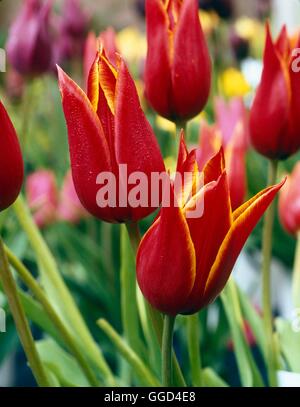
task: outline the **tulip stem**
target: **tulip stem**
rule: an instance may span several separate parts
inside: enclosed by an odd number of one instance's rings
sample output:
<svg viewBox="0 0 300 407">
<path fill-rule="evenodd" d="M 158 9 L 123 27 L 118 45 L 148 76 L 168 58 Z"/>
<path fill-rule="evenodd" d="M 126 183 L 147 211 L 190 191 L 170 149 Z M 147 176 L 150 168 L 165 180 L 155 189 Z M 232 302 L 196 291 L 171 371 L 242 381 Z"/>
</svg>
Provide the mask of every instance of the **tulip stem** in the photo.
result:
<svg viewBox="0 0 300 407">
<path fill-rule="evenodd" d="M 200 354 L 200 343 L 199 320 L 199 314 L 195 314 L 187 317 L 187 330 L 188 348 L 190 364 L 191 370 L 192 382 L 194 386 L 198 387 L 202 387 L 203 383 L 202 382 L 201 355 Z"/>
<path fill-rule="evenodd" d="M 295 308 L 300 308 L 300 232 L 298 232 L 297 235 L 297 240 L 295 256 L 293 271 L 292 289 L 293 299 L 293 303 Z"/>
<path fill-rule="evenodd" d="M 163 321 L 162 316 L 160 312 L 153 308 L 151 304 L 149 304 L 144 298 L 145 304 L 146 316 L 148 320 L 152 323 L 158 343 L 160 348 L 162 348 L 162 343 Z M 139 224 L 131 222 L 133 223 L 126 223 L 127 229 L 134 252 L 136 254 L 141 238 L 138 225 Z M 173 357 L 174 373 L 174 379 L 179 386 L 184 387 L 186 386 L 186 384 L 181 370 L 178 361 L 174 352 L 173 351 L 172 359 Z"/>
<path fill-rule="evenodd" d="M 172 387 L 172 376 L 173 378 L 172 369 L 172 360 L 173 338 L 173 333 L 175 321 L 175 317 L 170 316 L 165 314 L 164 321 L 162 339 L 162 383 L 164 387 Z"/>
<path fill-rule="evenodd" d="M 10 308 L 19 336 L 21 342 L 29 364 L 37 383 L 41 387 L 51 387 L 51 384 L 37 351 L 34 340 L 31 333 L 28 321 L 26 318 L 25 313 L 22 307 L 20 299 L 17 291 L 17 287 L 10 269 L 3 242 L 0 236 L 0 280 L 2 283 L 4 292 L 6 293 L 7 298 Z"/>
<path fill-rule="evenodd" d="M 269 383 L 271 387 L 277 387 L 277 376 L 276 372 L 277 368 L 276 355 L 276 347 L 273 335 L 273 321 L 271 297 L 271 269 L 272 247 L 272 238 L 275 213 L 275 205 L 274 201 L 266 212 L 264 220 L 262 244 L 262 253 L 263 257 L 262 270 L 262 295 L 264 323 L 267 347 L 266 345 L 267 353 L 267 364 Z M 274 160 L 270 160 L 269 163 L 268 185 L 274 185 L 276 182 L 278 166 L 278 162 Z"/>
</svg>

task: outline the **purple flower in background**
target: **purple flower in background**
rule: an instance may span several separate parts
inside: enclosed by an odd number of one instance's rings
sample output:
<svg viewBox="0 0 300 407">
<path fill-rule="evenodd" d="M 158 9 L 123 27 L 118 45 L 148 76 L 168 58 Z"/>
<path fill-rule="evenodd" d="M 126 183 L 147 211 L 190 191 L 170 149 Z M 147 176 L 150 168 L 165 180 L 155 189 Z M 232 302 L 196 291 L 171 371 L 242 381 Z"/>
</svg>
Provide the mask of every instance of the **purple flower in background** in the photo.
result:
<svg viewBox="0 0 300 407">
<path fill-rule="evenodd" d="M 10 29 L 7 45 L 7 49 L 8 59 L 10 63 L 16 71 L 23 75 L 36 75 L 44 73 L 48 70 L 52 60 L 52 38 L 50 24 L 50 12 L 52 8 L 53 0 L 48 0 L 44 2 L 40 0 L 25 0 L 18 16 L 17 16 Z"/>
<path fill-rule="evenodd" d="M 62 22 L 62 26 L 61 28 L 63 33 L 70 35 L 71 37 L 80 38 L 85 37 L 87 31 L 87 27 L 89 19 L 87 15 L 82 9 L 79 0 L 65 0 L 63 9 L 62 13 L 63 17 Z"/>
</svg>

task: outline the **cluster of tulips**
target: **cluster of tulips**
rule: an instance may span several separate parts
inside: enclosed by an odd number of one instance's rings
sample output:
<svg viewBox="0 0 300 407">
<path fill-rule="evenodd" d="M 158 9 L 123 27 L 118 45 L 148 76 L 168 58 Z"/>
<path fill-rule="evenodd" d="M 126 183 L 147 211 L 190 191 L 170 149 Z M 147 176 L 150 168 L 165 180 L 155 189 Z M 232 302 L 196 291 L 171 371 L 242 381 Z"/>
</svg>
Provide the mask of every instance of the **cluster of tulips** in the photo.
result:
<svg viewBox="0 0 300 407">
<path fill-rule="evenodd" d="M 91 34 L 86 49 L 84 90 L 79 86 L 58 66 L 58 81 L 67 128 L 69 145 L 72 177 L 77 195 L 83 207 L 89 214 L 105 222 L 126 224 L 133 249 L 136 253 L 136 279 L 144 298 L 146 313 L 154 327 L 163 322 L 163 328 L 157 332 L 162 351 L 162 384 L 168 386 L 174 384 L 172 365 L 176 374 L 180 369 L 172 354 L 172 334 L 176 315 L 183 314 L 190 321 L 194 321 L 192 316 L 214 301 L 225 287 L 238 257 L 252 231 L 266 212 L 263 246 L 264 302 L 263 309 L 268 347 L 266 359 L 270 385 L 276 385 L 276 363 L 274 356 L 273 326 L 269 292 L 272 226 L 274 211 L 273 199 L 281 188 L 280 215 L 285 228 L 294 235 L 300 231 L 299 164 L 286 183 L 284 179 L 276 185 L 278 161 L 288 158 L 300 149 L 300 74 L 293 70 L 294 57 L 292 51 L 297 45 L 289 39 L 286 29 L 282 29 L 278 39 L 274 42 L 267 24 L 262 78 L 251 108 L 249 138 L 241 121 L 226 134 L 206 124 L 202 124 L 200 145 L 189 151 L 187 122 L 202 112 L 210 96 L 212 77 L 212 64 L 199 16 L 197 0 L 146 0 L 146 13 L 148 49 L 144 77 L 146 99 L 155 112 L 176 124 L 178 153 L 176 175 L 193 174 L 192 179 L 184 180 L 177 189 L 176 183 L 165 163 L 154 132 L 142 109 L 135 83 L 123 58 L 116 50 L 113 33 L 109 32 L 97 38 Z M 172 198 L 170 206 L 153 207 L 148 200 L 146 205 L 133 206 L 128 198 L 137 185 L 128 185 L 126 204 L 99 205 L 96 198 L 100 187 L 106 185 L 97 182 L 98 174 L 111 173 L 120 182 L 119 167 L 126 164 L 128 175 L 142 171 L 150 186 L 152 173 L 166 174 L 171 181 L 160 189 L 160 203 L 167 188 Z M 22 188 L 24 174 L 22 154 L 14 127 L 2 103 L 0 103 L 1 142 L 0 157 L 0 211 L 4 210 L 15 202 Z M 270 162 L 270 185 L 245 202 L 245 153 L 249 143 Z M 140 240 L 138 222 L 157 210 L 157 215 L 152 225 Z M 7 253 L 2 249 L 0 267 L 7 271 Z M 189 215 L 199 203 L 203 212 L 197 218 Z M 21 34 L 15 31 L 10 46 L 14 48 L 12 41 L 20 41 Z M 28 359 L 34 374 L 38 377 L 33 363 L 29 353 Z M 3 287 L 9 289 L 2 272 Z M 225 103 L 220 99 L 217 104 Z"/>
</svg>

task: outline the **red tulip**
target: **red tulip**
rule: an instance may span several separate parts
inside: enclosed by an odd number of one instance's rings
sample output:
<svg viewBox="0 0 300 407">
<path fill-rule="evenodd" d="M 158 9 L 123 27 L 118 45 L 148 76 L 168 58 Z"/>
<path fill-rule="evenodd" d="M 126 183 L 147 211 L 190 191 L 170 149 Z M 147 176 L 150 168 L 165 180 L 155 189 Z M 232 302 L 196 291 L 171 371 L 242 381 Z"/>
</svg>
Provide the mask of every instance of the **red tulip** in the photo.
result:
<svg viewBox="0 0 300 407">
<path fill-rule="evenodd" d="M 232 211 L 229 195 L 229 189 L 226 172 L 224 168 L 224 157 L 222 149 L 206 165 L 204 169 L 204 184 L 199 189 L 195 183 L 188 183 L 183 185 L 183 196 L 190 196 L 187 201 L 179 199 L 177 204 L 162 208 L 159 216 L 145 235 L 140 244 L 137 256 L 137 279 L 142 292 L 150 304 L 162 312 L 170 315 L 194 313 L 211 303 L 219 294 L 226 284 L 236 260 L 248 237 L 274 198 L 282 184 L 270 187 L 264 190 L 234 211 Z M 178 165 L 180 171 L 196 167 L 196 152 L 187 153 L 182 136 Z M 194 218 L 189 216 L 198 202 L 203 205 L 204 210 L 202 216 Z"/>
<path fill-rule="evenodd" d="M 164 172 L 163 160 L 154 133 L 141 108 L 134 82 L 129 73 L 124 61 L 120 58 L 116 69 L 110 64 L 102 50 L 97 56 L 90 73 L 88 92 L 88 96 L 59 68 L 59 81 L 64 111 L 67 124 L 70 150 L 72 172 L 75 188 L 79 198 L 84 207 L 93 215 L 108 222 L 121 222 L 140 219 L 148 215 L 155 210 L 151 205 L 134 207 L 128 203 L 128 194 L 135 187 L 129 184 L 124 206 L 120 204 L 120 197 L 125 189 L 118 191 L 114 207 L 107 205 L 99 206 L 96 199 L 100 186 L 95 183 L 99 174 L 108 173 L 115 177 L 118 186 L 124 177 L 120 165 L 127 165 L 128 176 L 138 171 L 143 173 L 149 182 L 152 172 Z"/>
<path fill-rule="evenodd" d="M 299 113 L 300 109 L 300 74 L 292 69 L 297 56 L 292 56 L 292 52 L 289 40 L 287 34 L 286 27 L 283 27 L 279 37 L 275 43 L 272 40 L 268 25 L 267 27 L 266 42 L 264 56 L 264 67 L 260 85 L 257 92 L 251 111 L 250 120 L 251 139 L 254 147 L 261 154 L 271 159 L 285 159 L 299 150 L 300 146 L 300 117 Z"/>
<path fill-rule="evenodd" d="M 9 34 L 7 45 L 7 50 L 9 62 L 20 74 L 31 75 L 41 74 L 47 72 L 50 67 L 52 60 L 52 39 L 49 22 L 49 17 L 53 0 L 47 0 L 44 4 L 39 0 L 25 0 L 20 13 L 11 27 Z"/>
<path fill-rule="evenodd" d="M 290 234 L 295 235 L 300 231 L 300 163 L 297 163 L 291 175 L 287 176 L 287 181 L 285 185 L 282 189 L 280 193 L 279 200 L 279 214 L 280 220 L 283 226 Z"/>
<path fill-rule="evenodd" d="M 43 227 L 52 223 L 56 218 L 56 213 L 58 202 L 58 193 L 55 175 L 52 171 L 46 170 L 39 170 L 28 176 L 26 182 L 26 195 L 29 206 L 33 213 L 34 220 L 39 227 Z"/>
<path fill-rule="evenodd" d="M 147 37 L 148 43 L 148 51 L 145 69 L 145 92 L 150 105 L 163 117 L 176 121 L 188 120 L 201 112 L 206 104 L 209 95 L 211 82 L 211 62 L 199 18 L 197 0 L 185 0 L 181 1 L 175 0 L 166 1 L 162 0 L 146 0 Z"/>
<path fill-rule="evenodd" d="M 75 189 L 73 181 L 71 172 L 68 172 L 65 177 L 61 191 L 59 205 L 57 213 L 58 219 L 69 222 L 74 224 L 78 223 L 81 219 L 86 218 L 88 214 L 80 202 Z"/>
<path fill-rule="evenodd" d="M 23 167 L 23 160 L 17 136 L 12 123 L 2 103 L 0 101 L 0 126 L 1 130 L 0 141 L 0 211 L 1 211 L 9 207 L 16 199 L 20 192 L 22 185 L 24 172 Z"/>
</svg>

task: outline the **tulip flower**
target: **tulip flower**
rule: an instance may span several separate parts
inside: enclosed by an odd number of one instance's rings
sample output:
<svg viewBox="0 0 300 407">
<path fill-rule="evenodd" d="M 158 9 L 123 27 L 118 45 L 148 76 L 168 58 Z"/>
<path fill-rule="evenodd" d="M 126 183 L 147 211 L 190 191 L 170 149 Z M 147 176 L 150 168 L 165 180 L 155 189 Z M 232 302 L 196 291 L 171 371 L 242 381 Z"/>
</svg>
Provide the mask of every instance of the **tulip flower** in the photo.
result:
<svg viewBox="0 0 300 407">
<path fill-rule="evenodd" d="M 100 45 L 102 45 L 106 52 L 107 57 L 109 61 L 112 65 L 116 66 L 117 62 L 116 52 L 117 54 L 118 52 L 116 33 L 115 31 L 112 27 L 108 27 L 105 31 L 101 32 L 99 36 L 99 41 Z"/>
<path fill-rule="evenodd" d="M 80 202 L 75 189 L 73 181 L 71 172 L 69 171 L 65 176 L 63 184 L 60 195 L 59 204 L 57 212 L 58 219 L 69 222 L 74 224 L 78 223 L 81 219 L 86 218 L 88 214 Z"/>
<path fill-rule="evenodd" d="M 49 22 L 50 13 L 52 5 L 52 0 L 47 1 L 43 3 L 39 0 L 25 0 L 20 12 L 10 29 L 7 45 L 7 50 L 8 60 L 15 70 L 24 75 L 37 75 L 47 72 L 52 62 L 52 39 Z"/>
<path fill-rule="evenodd" d="M 282 30 L 275 44 L 271 37 L 269 26 L 267 24 L 266 33 L 266 40 L 264 56 L 264 66 L 261 81 L 251 110 L 250 119 L 251 140 L 254 147 L 259 153 L 269 158 L 274 160 L 287 158 L 299 150 L 300 146 L 300 139 L 299 135 L 300 129 L 300 96 L 299 92 L 300 84 L 300 75 L 293 68 L 296 56 L 292 56 L 292 51 L 285 26 Z"/>
<path fill-rule="evenodd" d="M 279 214 L 280 220 L 284 228 L 292 235 L 296 236 L 300 229 L 300 163 L 297 163 L 291 175 L 287 176 L 287 181 L 285 185 L 282 189 L 279 196 Z"/>
<path fill-rule="evenodd" d="M 17 136 L 14 127 L 2 103 L 0 101 L 0 126 L 1 130 L 0 143 L 0 211 L 1 211 L 9 207 L 16 199 L 20 192 L 22 185 L 24 172 L 23 167 L 23 160 Z"/>
<path fill-rule="evenodd" d="M 172 316 L 195 313 L 213 301 L 219 294 L 226 284 L 236 260 L 248 237 L 272 201 L 282 184 L 272 186 L 264 190 L 234 211 L 232 211 L 230 202 L 228 180 L 224 165 L 224 155 L 222 149 L 205 165 L 203 172 L 204 183 L 191 182 L 183 183 L 183 191 L 178 195 L 174 188 L 175 205 L 163 206 L 158 217 L 142 239 L 137 253 L 137 279 L 142 292 L 151 305 L 166 314 Z M 178 163 L 178 172 L 184 172 L 197 171 L 196 160 L 197 151 L 193 151 L 188 155 L 182 135 Z M 204 208 L 202 216 L 196 217 L 191 216 L 191 212 L 200 201 Z M 182 197 L 188 197 L 185 201 Z"/>
<path fill-rule="evenodd" d="M 58 193 L 55 175 L 52 171 L 44 170 L 39 170 L 28 176 L 26 182 L 26 195 L 29 206 L 33 213 L 34 220 L 39 227 L 44 227 L 52 223 L 56 218 L 56 213 L 58 202 Z"/>
<path fill-rule="evenodd" d="M 116 69 L 111 65 L 102 49 L 98 54 L 91 70 L 88 87 L 88 96 L 59 68 L 59 83 L 62 96 L 62 100 L 68 131 L 69 144 L 73 179 L 77 194 L 82 204 L 92 215 L 109 222 L 115 222 L 136 221 L 152 213 L 156 209 L 148 205 L 134 207 L 128 202 L 128 197 L 134 186 L 128 184 L 128 191 L 124 186 L 117 193 L 117 197 L 114 205 L 107 204 L 99 205 L 97 198 L 100 186 L 96 184 L 99 174 L 109 173 L 116 181 L 117 185 L 123 182 L 124 175 L 121 168 L 126 165 L 128 176 L 137 172 L 142 172 L 148 183 L 152 172 L 164 172 L 163 160 L 154 133 L 141 108 L 134 82 L 129 73 L 125 63 L 120 56 Z M 126 202 L 120 203 L 121 194 Z"/>
<path fill-rule="evenodd" d="M 197 0 L 185 0 L 181 1 L 173 0 L 168 1 L 160 0 L 146 0 L 146 7 L 147 33 L 148 49 L 145 70 L 145 94 L 151 106 L 162 116 L 173 121 L 185 121 L 199 114 L 203 109 L 209 96 L 211 81 L 211 63 L 204 35 L 200 23 Z"/>
</svg>

